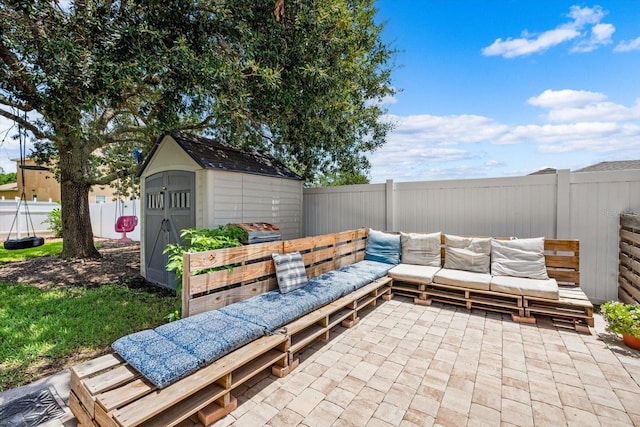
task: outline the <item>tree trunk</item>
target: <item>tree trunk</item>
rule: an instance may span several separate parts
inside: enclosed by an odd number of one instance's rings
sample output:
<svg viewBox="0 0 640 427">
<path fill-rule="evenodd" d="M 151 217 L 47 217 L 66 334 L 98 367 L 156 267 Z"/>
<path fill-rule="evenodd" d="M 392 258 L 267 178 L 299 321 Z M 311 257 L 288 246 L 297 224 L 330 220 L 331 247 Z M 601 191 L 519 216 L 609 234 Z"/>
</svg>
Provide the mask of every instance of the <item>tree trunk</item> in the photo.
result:
<svg viewBox="0 0 640 427">
<path fill-rule="evenodd" d="M 100 258 L 101 256 L 94 244 L 88 201 L 90 186 L 82 177 L 89 159 L 83 159 L 82 149 L 65 151 L 60 153 L 61 171 L 61 204 L 63 233 L 63 249 L 60 256 L 64 258 Z"/>
</svg>

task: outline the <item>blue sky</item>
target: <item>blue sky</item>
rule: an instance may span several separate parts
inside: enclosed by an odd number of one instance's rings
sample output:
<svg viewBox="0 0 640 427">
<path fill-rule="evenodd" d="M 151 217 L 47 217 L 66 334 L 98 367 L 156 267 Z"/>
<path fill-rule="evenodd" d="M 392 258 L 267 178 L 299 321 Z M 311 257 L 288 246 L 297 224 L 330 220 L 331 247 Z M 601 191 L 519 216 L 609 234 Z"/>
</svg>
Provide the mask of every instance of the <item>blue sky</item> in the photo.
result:
<svg viewBox="0 0 640 427">
<path fill-rule="evenodd" d="M 411 181 L 524 175 L 546 167 L 575 170 L 601 161 L 640 159 L 640 0 L 614 0 L 589 3 L 557 0 L 376 0 L 377 20 L 385 23 L 383 40 L 399 51 L 394 61 L 398 67 L 393 74 L 393 85 L 401 91 L 392 99 L 385 100 L 390 118 L 396 125 L 385 146 L 372 155 L 371 183 L 388 180 Z"/>
</svg>

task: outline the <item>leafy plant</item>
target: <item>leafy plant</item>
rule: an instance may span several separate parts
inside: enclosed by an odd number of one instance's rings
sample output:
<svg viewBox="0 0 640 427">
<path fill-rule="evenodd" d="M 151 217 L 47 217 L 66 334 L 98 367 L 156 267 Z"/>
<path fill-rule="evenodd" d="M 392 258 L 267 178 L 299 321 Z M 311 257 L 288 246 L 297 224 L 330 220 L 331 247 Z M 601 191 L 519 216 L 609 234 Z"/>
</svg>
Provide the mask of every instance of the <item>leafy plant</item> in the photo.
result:
<svg viewBox="0 0 640 427">
<path fill-rule="evenodd" d="M 163 253 L 168 254 L 168 262 L 166 267 L 167 271 L 174 271 L 178 280 L 183 276 L 183 254 L 186 252 L 201 252 L 211 250 L 240 246 L 242 241 L 246 238 L 246 231 L 233 224 L 229 224 L 212 229 L 189 228 L 181 230 L 180 236 L 182 240 L 183 244 L 168 244 Z M 179 282 L 176 288 L 177 301 L 175 310 L 165 317 L 170 321 L 181 319 L 181 282 Z M 196 274 L 203 274 L 217 269 L 205 269 L 197 272 Z"/>
<path fill-rule="evenodd" d="M 626 304 L 615 301 L 608 301 L 600 306 L 601 313 L 607 323 L 606 330 L 612 332 L 622 334 L 627 334 L 640 339 L 640 305 L 636 304 Z"/>
<path fill-rule="evenodd" d="M 62 238 L 63 236 L 62 234 L 63 230 L 62 215 L 61 208 L 55 208 L 49 213 L 47 217 L 43 222 L 49 224 L 48 229 L 54 233 L 54 237 L 58 238 Z"/>
</svg>

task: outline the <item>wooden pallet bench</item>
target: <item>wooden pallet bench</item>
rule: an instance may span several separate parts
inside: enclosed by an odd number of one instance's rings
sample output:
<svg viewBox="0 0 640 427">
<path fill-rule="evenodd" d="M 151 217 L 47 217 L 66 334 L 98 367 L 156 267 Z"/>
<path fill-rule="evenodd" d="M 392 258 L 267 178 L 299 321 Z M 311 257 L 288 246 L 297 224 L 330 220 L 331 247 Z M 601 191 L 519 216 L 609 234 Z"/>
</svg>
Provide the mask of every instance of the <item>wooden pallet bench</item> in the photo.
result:
<svg viewBox="0 0 640 427">
<path fill-rule="evenodd" d="M 261 372 L 269 369 L 276 377 L 283 377 L 298 365 L 298 353 L 316 341 L 329 339 L 332 331 L 339 326 L 352 327 L 358 323 L 360 312 L 367 307 L 375 306 L 381 298 L 389 297 L 391 279 L 384 276 L 344 296 L 289 323 L 276 333 L 258 339 L 232 352 L 190 375 L 162 389 L 158 389 L 116 354 L 107 355 L 76 366 L 71 369 L 70 407 L 82 426 L 120 427 L 147 426 L 172 426 L 196 415 L 202 424 L 208 425 L 231 412 L 238 404 L 232 393 L 234 389 Z M 199 253 L 185 254 L 182 296 L 184 317 L 220 308 L 278 288 L 271 256 L 275 253 L 301 252 L 309 278 L 363 260 L 367 235 L 366 228 L 351 231 L 307 238 L 259 244 Z M 196 274 L 202 270 L 210 271 L 205 274 Z"/>
<path fill-rule="evenodd" d="M 285 365 L 288 357 L 288 338 L 280 333 L 258 339 L 188 376 L 162 389 L 158 389 L 142 377 L 116 354 L 106 355 L 71 368 L 70 408 L 82 426 L 173 426 L 196 413 L 203 424 L 210 424 L 213 418 L 220 418 L 235 409 L 236 403 L 231 391 L 259 373 L 276 365 Z"/>
<path fill-rule="evenodd" d="M 515 321 L 534 323 L 536 314 L 551 317 L 559 326 L 567 326 L 582 332 L 588 332 L 594 324 L 592 303 L 580 288 L 580 274 L 579 241 L 567 239 L 545 239 L 545 260 L 548 276 L 557 280 L 559 287 L 559 299 L 555 300 L 529 296 L 516 295 L 507 293 L 473 289 L 462 286 L 454 286 L 417 280 L 413 282 L 394 280 L 391 286 L 393 294 L 413 297 L 416 304 L 429 305 L 433 301 L 462 306 L 471 309 L 475 308 L 511 314 Z M 443 234 L 441 240 L 441 257 L 444 263 L 445 251 Z"/>
<path fill-rule="evenodd" d="M 286 324 L 275 333 L 259 338 L 160 390 L 116 354 L 106 355 L 71 368 L 70 407 L 82 427 L 93 426 L 107 427 L 172 426 L 189 419 L 208 425 L 233 411 L 238 404 L 232 392 L 249 379 L 266 370 L 281 378 L 298 366 L 300 352 L 319 340 L 328 340 L 338 327 L 352 327 L 358 324 L 361 313 L 392 297 L 392 293 L 411 296 L 418 303 L 426 303 L 432 300 L 474 308 L 510 313 L 515 317 L 533 319 L 535 315 L 546 315 L 568 322 L 570 326 L 593 325 L 593 307 L 579 287 L 579 245 L 577 241 L 546 240 L 545 244 L 548 273 L 562 285 L 559 300 L 547 300 L 424 282 L 403 283 L 386 276 L 373 281 L 364 286 Z M 278 288 L 271 254 L 300 251 L 309 278 L 364 260 L 367 229 L 345 232 L 293 240 L 260 244 L 185 255 L 182 294 L 183 316 L 190 316 L 229 305 Z"/>
</svg>

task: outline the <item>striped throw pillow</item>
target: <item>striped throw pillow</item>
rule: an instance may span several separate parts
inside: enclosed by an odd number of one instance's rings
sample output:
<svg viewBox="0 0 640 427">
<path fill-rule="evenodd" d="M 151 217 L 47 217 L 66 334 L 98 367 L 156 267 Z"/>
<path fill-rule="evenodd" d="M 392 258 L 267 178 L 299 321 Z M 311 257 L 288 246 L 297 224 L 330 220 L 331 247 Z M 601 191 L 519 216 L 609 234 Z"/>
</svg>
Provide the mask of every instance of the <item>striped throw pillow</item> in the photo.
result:
<svg viewBox="0 0 640 427">
<path fill-rule="evenodd" d="M 286 293 L 302 287 L 307 284 L 307 277 L 305 267 L 300 252 L 291 252 L 293 253 L 281 254 L 273 253 L 272 255 L 275 266 L 278 285 L 281 293 Z"/>
</svg>

